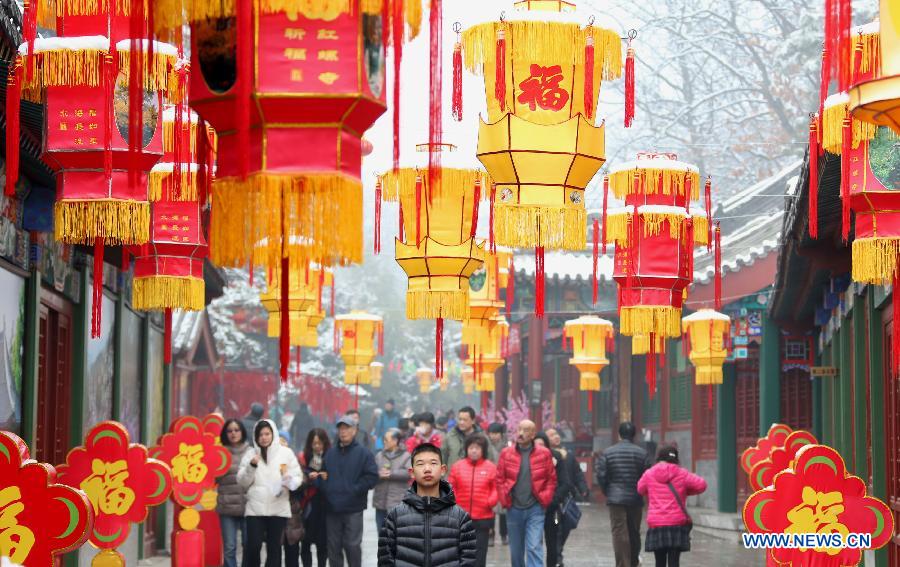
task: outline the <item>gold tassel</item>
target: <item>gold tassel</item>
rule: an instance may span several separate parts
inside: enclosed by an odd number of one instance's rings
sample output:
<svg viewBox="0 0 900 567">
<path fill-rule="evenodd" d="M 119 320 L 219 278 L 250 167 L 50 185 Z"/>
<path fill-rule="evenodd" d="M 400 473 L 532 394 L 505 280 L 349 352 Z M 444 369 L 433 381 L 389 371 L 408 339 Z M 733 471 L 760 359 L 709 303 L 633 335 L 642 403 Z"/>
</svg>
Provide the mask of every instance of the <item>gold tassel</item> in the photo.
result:
<svg viewBox="0 0 900 567">
<path fill-rule="evenodd" d="M 92 16 L 105 15 L 109 10 L 109 0 L 36 0 L 38 7 L 38 23 L 43 27 L 55 30 L 57 17 L 76 16 Z M 130 0 L 115 0 L 116 15 L 130 15 Z M 148 4 L 145 0 L 145 9 Z"/>
<path fill-rule="evenodd" d="M 476 391 L 481 392 L 494 392 L 496 387 L 496 381 L 494 372 L 482 372 L 479 377 L 478 383 L 476 385 Z"/>
<path fill-rule="evenodd" d="M 467 285 L 464 290 L 452 291 L 439 291 L 407 290 L 406 317 L 411 320 L 444 318 L 462 321 L 469 318 L 469 291 Z"/>
<path fill-rule="evenodd" d="M 634 306 L 632 307 L 621 307 L 620 312 L 620 318 L 621 334 L 626 336 L 647 335 L 653 333 L 661 337 L 681 337 L 681 309 L 668 306 Z"/>
<path fill-rule="evenodd" d="M 578 24 L 534 21 L 504 21 L 507 44 L 512 48 L 512 61 L 526 61 L 536 63 L 571 65 L 585 65 L 584 53 L 588 35 L 593 34 L 595 54 L 595 72 L 604 80 L 618 79 L 622 74 L 622 41 L 618 33 L 607 29 L 590 27 L 582 28 Z M 464 55 L 464 64 L 469 71 L 478 75 L 493 76 L 496 54 L 497 35 L 502 22 L 488 22 L 471 27 L 463 32 L 461 38 Z"/>
<path fill-rule="evenodd" d="M 389 171 L 380 177 L 382 185 L 383 199 L 390 202 L 396 202 L 400 199 L 415 199 L 416 178 L 421 178 L 424 189 L 428 189 L 428 173 L 427 169 L 404 168 L 396 171 Z M 480 181 L 483 188 L 490 187 L 492 181 L 488 173 L 482 170 L 469 169 L 441 168 L 441 196 L 451 198 L 462 198 L 472 192 L 475 182 Z M 482 190 L 481 199 L 486 200 L 489 195 L 489 191 Z"/>
<path fill-rule="evenodd" d="M 368 366 L 362 366 L 346 365 L 345 372 L 345 383 L 349 385 L 369 385 L 371 382 L 371 376 Z"/>
<path fill-rule="evenodd" d="M 132 304 L 135 309 L 143 311 L 171 309 L 181 309 L 191 311 L 199 311 L 205 308 L 205 282 L 202 278 L 156 275 L 147 277 L 135 278 L 133 284 Z"/>
<path fill-rule="evenodd" d="M 309 260 L 329 265 L 362 262 L 362 183 L 357 179 L 336 173 L 285 175 L 258 172 L 244 181 L 235 178 L 216 179 L 213 185 L 213 208 L 210 240 L 212 261 L 221 267 L 239 267 L 248 263 L 252 257 L 255 266 L 273 267 L 281 264 L 282 256 L 282 223 L 290 229 L 290 238 L 298 244 Z"/>
<path fill-rule="evenodd" d="M 601 387 L 601 381 L 598 373 L 590 372 L 581 372 L 580 377 L 580 382 L 579 387 L 580 391 L 600 391 Z"/>
<path fill-rule="evenodd" d="M 146 91 L 161 92 L 172 102 L 180 101 L 182 95 L 175 67 L 178 56 L 161 53 L 154 51 L 152 64 L 148 64 L 146 50 L 142 50 L 145 67 L 143 79 L 143 87 Z M 127 83 L 130 70 L 131 51 L 117 51 L 120 81 L 124 79 Z"/>
<path fill-rule="evenodd" d="M 43 90 L 47 87 L 84 85 L 94 87 L 100 85 L 104 58 L 107 50 L 78 50 L 58 49 L 60 50 L 39 51 L 32 57 L 26 58 L 26 65 L 34 65 L 30 81 L 28 77 L 29 73 L 25 73 L 22 87 L 24 96 L 27 100 L 39 101 Z"/>
<path fill-rule="evenodd" d="M 660 179 L 662 182 L 662 194 L 667 195 L 677 194 L 684 196 L 686 189 L 686 179 L 690 176 L 691 200 L 697 200 L 700 196 L 700 177 L 699 172 L 670 169 L 642 168 L 644 167 L 616 171 L 609 174 L 609 186 L 616 198 L 623 199 L 635 192 L 635 180 L 640 179 L 640 192 L 650 194 L 658 194 L 660 189 Z"/>
<path fill-rule="evenodd" d="M 163 121 L 163 148 L 165 153 L 174 153 L 175 129 L 175 121 Z M 183 126 L 186 131 L 189 123 L 190 132 L 189 136 L 190 142 L 190 147 L 189 151 L 191 156 L 196 156 L 196 134 L 198 127 L 198 123 L 194 122 L 190 122 L 186 112 L 186 118 Z"/>
<path fill-rule="evenodd" d="M 852 244 L 852 257 L 851 276 L 854 281 L 862 283 L 877 285 L 886 285 L 891 283 L 896 266 L 898 254 L 900 254 L 900 238 L 892 237 L 872 237 L 856 239 Z"/>
<path fill-rule="evenodd" d="M 63 200 L 55 202 L 54 211 L 55 240 L 69 244 L 92 245 L 97 238 L 102 237 L 107 245 L 134 245 L 146 243 L 149 239 L 150 217 L 150 202 L 105 199 L 103 200 Z"/>
<path fill-rule="evenodd" d="M 843 121 L 849 114 L 848 102 L 824 107 L 821 123 L 822 133 L 822 145 L 824 150 L 834 155 L 841 155 L 843 142 Z M 853 149 L 857 149 L 862 142 L 873 140 L 878 130 L 878 126 L 859 120 L 851 119 L 852 139 Z"/>
<path fill-rule="evenodd" d="M 867 33 L 869 34 L 858 35 L 854 34 L 855 50 L 861 52 L 859 72 L 863 74 L 869 73 L 872 69 L 876 69 L 876 75 L 880 75 L 878 65 L 880 58 L 880 33 Z"/>
<path fill-rule="evenodd" d="M 699 366 L 695 368 L 695 385 L 717 385 L 723 383 L 723 372 L 721 366 Z"/>
<path fill-rule="evenodd" d="M 495 209 L 495 234 L 497 243 L 504 246 L 532 248 L 539 246 L 543 246 L 549 249 L 582 250 L 586 247 L 586 209 L 563 206 L 534 206 L 497 203 Z"/>
<path fill-rule="evenodd" d="M 189 164 L 184 164 L 180 174 L 181 178 L 181 190 L 179 194 L 172 194 L 174 190 L 174 182 L 173 184 L 174 171 L 150 171 L 148 178 L 148 194 L 150 202 L 157 202 L 162 200 L 165 188 L 168 199 L 181 202 L 197 201 L 197 172 L 193 172 L 189 170 Z"/>
</svg>

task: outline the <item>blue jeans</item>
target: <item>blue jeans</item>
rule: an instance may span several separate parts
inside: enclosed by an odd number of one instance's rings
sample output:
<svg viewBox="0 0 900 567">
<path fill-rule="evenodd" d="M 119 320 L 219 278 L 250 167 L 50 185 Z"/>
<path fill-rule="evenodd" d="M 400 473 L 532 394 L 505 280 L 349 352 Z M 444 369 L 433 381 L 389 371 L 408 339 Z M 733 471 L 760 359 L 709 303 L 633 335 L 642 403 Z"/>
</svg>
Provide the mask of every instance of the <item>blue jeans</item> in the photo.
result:
<svg viewBox="0 0 900 567">
<path fill-rule="evenodd" d="M 237 545 L 237 530 L 241 531 L 242 550 L 245 552 L 247 547 L 247 534 L 246 525 L 244 517 L 220 515 L 220 522 L 224 552 L 224 567 L 237 567 L 236 551 Z"/>
<path fill-rule="evenodd" d="M 376 532 L 379 536 L 385 520 L 387 514 L 387 510 L 383 510 L 375 509 L 376 526 L 377 530 Z"/>
<path fill-rule="evenodd" d="M 512 567 L 543 567 L 543 549 L 542 542 L 544 529 L 545 513 L 540 504 L 535 504 L 526 509 L 511 507 L 507 513 L 507 522 L 511 563 Z"/>
</svg>

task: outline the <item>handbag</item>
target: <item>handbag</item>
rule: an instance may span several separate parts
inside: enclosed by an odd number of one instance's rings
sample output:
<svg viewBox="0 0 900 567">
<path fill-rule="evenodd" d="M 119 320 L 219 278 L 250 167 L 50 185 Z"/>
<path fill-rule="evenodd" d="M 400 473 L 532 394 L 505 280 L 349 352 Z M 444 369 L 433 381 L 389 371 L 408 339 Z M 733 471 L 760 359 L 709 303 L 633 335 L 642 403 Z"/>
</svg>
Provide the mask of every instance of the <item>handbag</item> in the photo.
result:
<svg viewBox="0 0 900 567">
<path fill-rule="evenodd" d="M 677 491 L 674 487 L 671 482 L 667 482 L 667 486 L 674 496 L 679 507 L 688 519 L 688 523 L 680 526 L 684 532 L 684 534 L 688 539 L 693 526 L 692 519 L 685 506 L 680 496 Z"/>
<path fill-rule="evenodd" d="M 582 512 L 575 501 L 573 496 L 569 495 L 565 501 L 561 509 L 561 520 L 564 527 L 568 530 L 573 530 L 578 527 L 582 514 Z"/>
</svg>

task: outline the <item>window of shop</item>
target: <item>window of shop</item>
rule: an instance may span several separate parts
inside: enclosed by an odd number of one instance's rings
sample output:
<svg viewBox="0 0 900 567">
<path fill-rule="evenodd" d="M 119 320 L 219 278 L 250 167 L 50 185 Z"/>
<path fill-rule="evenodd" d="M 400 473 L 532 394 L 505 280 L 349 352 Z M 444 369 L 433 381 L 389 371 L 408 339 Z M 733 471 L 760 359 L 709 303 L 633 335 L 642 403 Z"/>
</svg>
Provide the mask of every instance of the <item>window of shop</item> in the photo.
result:
<svg viewBox="0 0 900 567">
<path fill-rule="evenodd" d="M 85 414 L 83 422 L 83 434 L 87 434 L 94 425 L 105 420 L 113 419 L 113 387 L 115 364 L 115 317 L 116 313 L 114 300 L 104 295 L 102 299 L 101 337 L 88 340 L 87 345 L 87 372 L 85 378 Z M 91 312 L 93 299 L 88 293 L 87 306 L 87 313 Z"/>
<path fill-rule="evenodd" d="M 6 430 L 21 435 L 22 413 L 22 392 L 25 314 L 25 279 L 15 273 L 0 267 L 0 287 L 3 291 L 4 301 L 0 302 L 0 430 Z"/>
<path fill-rule="evenodd" d="M 692 420 L 692 373 L 682 352 L 679 342 L 671 341 L 668 357 L 669 361 L 669 367 L 674 369 L 668 384 L 669 392 L 669 423 L 686 423 Z"/>
<path fill-rule="evenodd" d="M 759 346 L 752 342 L 747 348 L 747 357 L 735 361 L 736 368 L 735 415 L 736 422 L 737 452 L 736 459 L 748 447 L 755 445 L 759 437 L 760 430 L 759 423 Z M 738 503 L 742 506 L 746 499 L 751 493 L 747 475 L 740 471 L 738 475 Z"/>
</svg>

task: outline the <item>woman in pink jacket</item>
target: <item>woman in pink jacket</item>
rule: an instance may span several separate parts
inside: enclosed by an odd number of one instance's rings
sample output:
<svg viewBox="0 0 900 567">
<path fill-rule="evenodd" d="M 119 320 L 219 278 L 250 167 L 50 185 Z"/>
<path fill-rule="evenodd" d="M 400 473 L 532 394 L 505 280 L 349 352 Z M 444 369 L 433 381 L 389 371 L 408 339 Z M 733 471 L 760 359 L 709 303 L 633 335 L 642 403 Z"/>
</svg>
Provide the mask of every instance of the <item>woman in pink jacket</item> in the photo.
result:
<svg viewBox="0 0 900 567">
<path fill-rule="evenodd" d="M 654 553 L 657 567 L 678 567 L 681 551 L 690 551 L 690 532 L 693 524 L 685 505 L 687 496 L 703 493 L 707 488 L 707 482 L 701 477 L 679 466 L 678 448 L 674 446 L 664 446 L 658 452 L 657 463 L 643 474 L 637 485 L 638 492 L 649 499 L 647 519 L 649 529 L 646 537 L 645 550 Z"/>
</svg>

